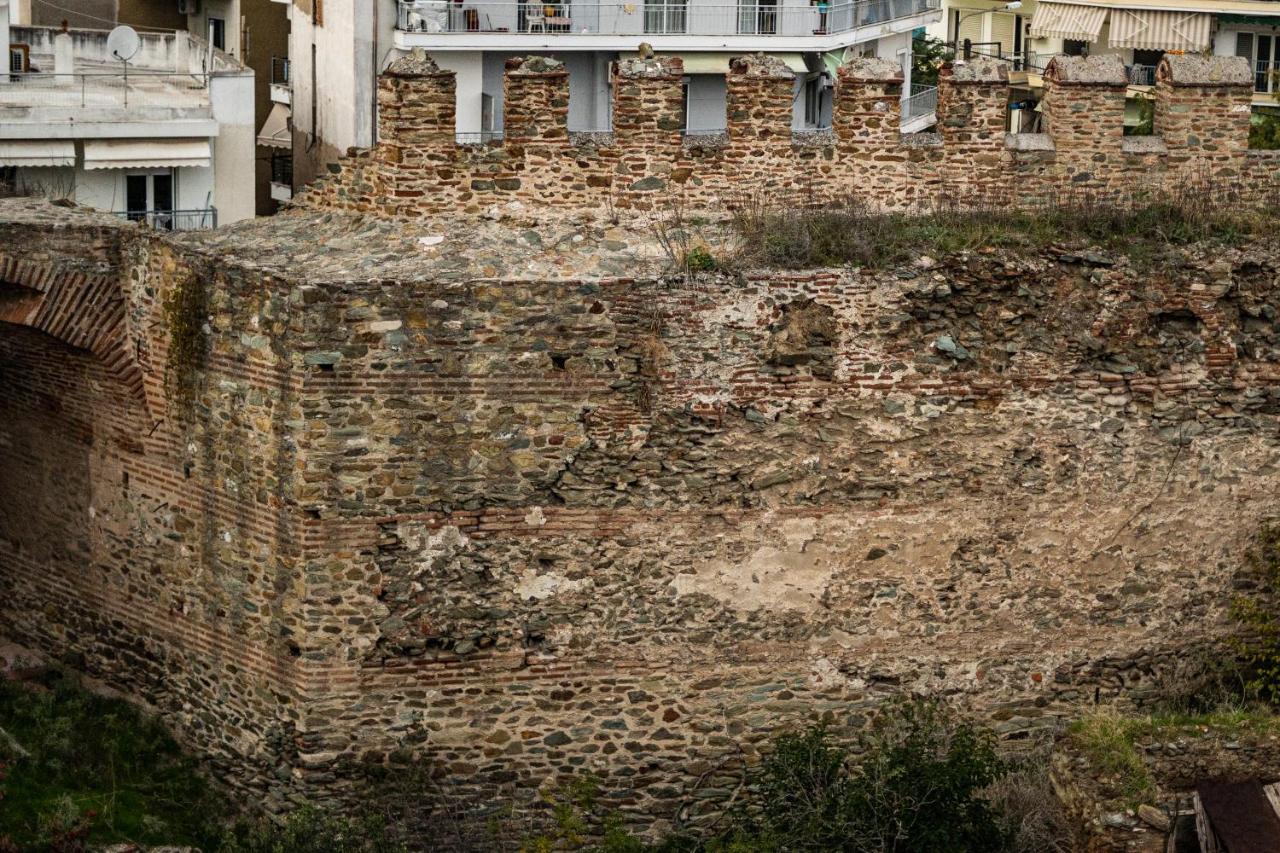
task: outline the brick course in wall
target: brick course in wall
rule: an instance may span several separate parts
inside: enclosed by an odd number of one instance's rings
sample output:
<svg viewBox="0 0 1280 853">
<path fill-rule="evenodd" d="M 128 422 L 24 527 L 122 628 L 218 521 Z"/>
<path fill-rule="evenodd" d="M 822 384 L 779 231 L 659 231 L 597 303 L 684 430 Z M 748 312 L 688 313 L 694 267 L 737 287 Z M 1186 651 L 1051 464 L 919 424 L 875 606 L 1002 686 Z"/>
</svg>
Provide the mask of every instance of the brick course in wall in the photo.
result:
<svg viewBox="0 0 1280 853">
<path fill-rule="evenodd" d="M 735 59 L 727 76 L 727 132 L 719 137 L 681 136 L 681 63 L 678 58 L 626 59 L 614 66 L 613 134 L 567 132 L 568 76 L 560 63 L 542 58 L 509 59 L 504 104 L 507 138 L 480 144 L 456 144 L 453 131 L 454 78 L 423 57 L 408 57 L 391 66 L 380 82 L 380 147 L 333 164 L 333 173 L 299 196 L 298 205 L 409 217 L 485 211 L 512 202 L 547 210 L 655 210 L 674 203 L 697 209 L 723 209 L 760 195 L 787 202 L 857 197 L 886 208 L 913 209 L 937 203 L 1033 204 L 1074 190 L 1114 196 L 1184 185 L 1189 179 L 1267 196 L 1277 177 L 1276 154 L 1246 150 L 1252 83 L 1247 61 L 1237 57 L 1165 56 L 1157 74 L 1155 137 L 1123 137 L 1124 65 L 1118 56 L 1055 57 L 1045 72 L 1045 134 L 1005 134 L 1010 66 L 985 57 L 945 65 L 940 75 L 937 134 L 899 134 L 902 74 L 893 61 L 852 59 L 837 71 L 832 130 L 792 132 L 793 73 L 774 57 L 750 55 Z"/>
</svg>

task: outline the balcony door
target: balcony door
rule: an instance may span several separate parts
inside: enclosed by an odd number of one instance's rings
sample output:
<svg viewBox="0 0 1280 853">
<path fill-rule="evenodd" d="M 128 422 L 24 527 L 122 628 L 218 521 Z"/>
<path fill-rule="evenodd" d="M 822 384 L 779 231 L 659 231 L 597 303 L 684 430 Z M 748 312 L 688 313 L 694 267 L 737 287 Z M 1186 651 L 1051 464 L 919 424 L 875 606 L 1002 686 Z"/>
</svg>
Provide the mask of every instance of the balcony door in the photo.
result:
<svg viewBox="0 0 1280 853">
<path fill-rule="evenodd" d="M 160 172 L 125 175 L 125 196 L 127 216 L 132 221 L 146 221 L 158 228 L 171 229 L 173 225 L 172 221 L 174 193 L 173 174 L 171 170 Z"/>
<path fill-rule="evenodd" d="M 1277 74 L 1280 69 L 1280 36 L 1247 32 L 1236 33 L 1236 55 L 1249 59 L 1254 69 L 1254 91 L 1259 92 L 1276 92 L 1278 87 Z"/>
<path fill-rule="evenodd" d="M 776 0 L 739 0 L 738 11 L 738 33 L 746 35 L 773 35 L 778 33 L 779 6 Z"/>
<path fill-rule="evenodd" d="M 646 34 L 684 34 L 687 30 L 687 0 L 646 0 L 644 8 L 645 17 L 644 21 Z"/>
</svg>

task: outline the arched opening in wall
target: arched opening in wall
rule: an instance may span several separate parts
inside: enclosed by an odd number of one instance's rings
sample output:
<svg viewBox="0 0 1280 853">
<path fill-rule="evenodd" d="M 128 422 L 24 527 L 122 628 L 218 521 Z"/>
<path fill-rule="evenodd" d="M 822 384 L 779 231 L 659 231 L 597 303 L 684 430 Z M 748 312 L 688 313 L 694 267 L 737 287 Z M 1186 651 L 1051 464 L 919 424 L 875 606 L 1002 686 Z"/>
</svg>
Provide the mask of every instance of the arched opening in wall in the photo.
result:
<svg viewBox="0 0 1280 853">
<path fill-rule="evenodd" d="M 39 330 L 0 322 L 0 396 L 6 416 L 0 420 L 0 528 L 0 595 L 6 623 L 25 641 L 48 642 L 40 623 L 28 615 L 33 606 L 37 612 L 67 594 L 51 595 L 50 580 L 87 572 L 92 560 L 91 534 L 89 528 L 92 488 L 95 395 L 89 379 L 93 357 Z"/>
<path fill-rule="evenodd" d="M 0 405 L 6 416 L 0 419 L 0 597 L 0 624 L 12 638 L 60 655 L 81 653 L 92 634 L 86 620 L 93 619 L 101 601 L 129 583 L 130 566 L 124 561 L 130 536 L 124 457 L 128 454 L 129 434 L 145 421 L 142 402 L 94 355 L 39 329 L 0 321 Z M 22 288 L 0 286 L 0 310 L 12 315 L 16 305 L 33 297 Z"/>
</svg>

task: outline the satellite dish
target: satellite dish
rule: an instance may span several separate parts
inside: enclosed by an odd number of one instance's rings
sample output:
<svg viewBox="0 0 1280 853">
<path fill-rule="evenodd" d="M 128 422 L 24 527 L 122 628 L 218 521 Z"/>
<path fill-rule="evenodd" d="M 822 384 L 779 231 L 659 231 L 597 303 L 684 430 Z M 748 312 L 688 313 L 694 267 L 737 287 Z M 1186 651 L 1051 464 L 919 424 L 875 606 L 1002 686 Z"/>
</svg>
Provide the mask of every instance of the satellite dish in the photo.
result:
<svg viewBox="0 0 1280 853">
<path fill-rule="evenodd" d="M 123 62 L 127 62 L 135 56 L 141 45 L 141 40 L 137 32 L 131 27 L 122 25 L 114 28 L 107 37 L 107 49 L 111 56 Z"/>
</svg>

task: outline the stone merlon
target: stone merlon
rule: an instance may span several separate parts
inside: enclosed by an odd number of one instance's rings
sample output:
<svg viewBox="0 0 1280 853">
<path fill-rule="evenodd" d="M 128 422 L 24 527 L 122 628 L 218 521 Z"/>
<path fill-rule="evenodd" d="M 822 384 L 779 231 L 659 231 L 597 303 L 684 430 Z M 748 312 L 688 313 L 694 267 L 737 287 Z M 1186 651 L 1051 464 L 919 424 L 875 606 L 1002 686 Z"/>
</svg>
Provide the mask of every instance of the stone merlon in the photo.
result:
<svg viewBox="0 0 1280 853">
<path fill-rule="evenodd" d="M 1187 87 L 1252 87 L 1254 77 L 1248 58 L 1236 56 L 1172 55 L 1166 54 L 1157 68 L 1157 79 L 1174 86 Z"/>
<path fill-rule="evenodd" d="M 1103 86 L 1125 87 L 1129 82 L 1122 57 L 1114 54 L 1087 56 L 1056 56 L 1050 61 L 1043 77 L 1058 85 Z"/>
<path fill-rule="evenodd" d="M 391 76 L 408 77 L 418 77 L 433 76 L 444 73 L 430 56 L 420 48 L 416 48 L 410 53 L 397 59 L 389 65 L 384 73 Z"/>
<path fill-rule="evenodd" d="M 840 78 L 848 82 L 883 82 L 887 83 L 902 82 L 904 78 L 900 64 L 893 60 L 885 58 L 867 57 L 857 57 L 849 60 L 842 65 L 837 72 Z"/>
<path fill-rule="evenodd" d="M 564 63 L 554 58 L 538 56 L 527 56 L 523 57 L 511 57 L 506 60 L 504 65 L 505 69 L 509 74 L 524 75 L 558 74 L 566 74 Z"/>
<path fill-rule="evenodd" d="M 762 78 L 793 79 L 795 74 L 778 56 L 755 53 L 734 58 L 730 67 L 730 74 Z"/>
<path fill-rule="evenodd" d="M 1000 84 L 1007 83 L 1009 76 L 1009 65 L 1006 61 L 984 56 L 975 56 L 968 60 L 958 59 L 944 64 L 941 74 L 955 84 Z"/>
<path fill-rule="evenodd" d="M 633 57 L 619 60 L 617 64 L 618 74 L 623 77 L 642 78 L 664 78 L 679 77 L 683 75 L 683 61 L 677 57 Z"/>
</svg>

